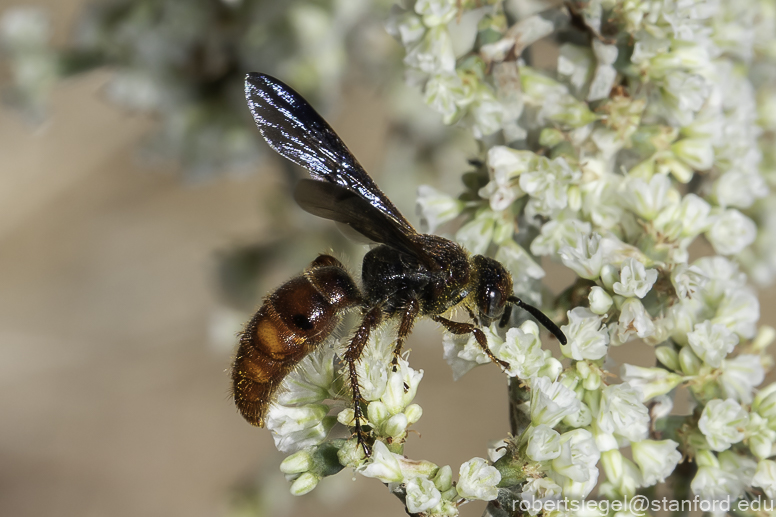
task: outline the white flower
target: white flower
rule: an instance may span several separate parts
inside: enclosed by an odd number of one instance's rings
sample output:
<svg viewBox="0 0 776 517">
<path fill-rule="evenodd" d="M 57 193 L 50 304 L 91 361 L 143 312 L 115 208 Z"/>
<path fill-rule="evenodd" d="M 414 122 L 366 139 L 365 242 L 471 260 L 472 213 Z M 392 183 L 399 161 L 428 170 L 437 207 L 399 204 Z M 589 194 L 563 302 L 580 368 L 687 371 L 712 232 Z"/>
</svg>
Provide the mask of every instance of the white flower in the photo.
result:
<svg viewBox="0 0 776 517">
<path fill-rule="evenodd" d="M 750 450 L 755 457 L 762 459 L 772 456 L 773 447 L 776 440 L 776 432 L 768 427 L 768 421 L 757 413 L 753 412 L 749 414 L 749 421 L 745 433 L 745 440 L 748 444 Z"/>
<path fill-rule="evenodd" d="M 704 322 L 696 325 L 694 331 L 687 334 L 688 342 L 695 354 L 711 366 L 715 367 L 719 367 L 726 356 L 733 351 L 739 340 L 737 336 L 723 325 L 713 324 L 708 320 Z"/>
<path fill-rule="evenodd" d="M 463 208 L 463 202 L 446 195 L 427 185 L 422 185 L 418 188 L 417 203 L 417 211 L 421 218 L 422 223 L 427 229 L 428 233 L 434 233 L 439 226 L 453 219 L 459 215 Z"/>
<path fill-rule="evenodd" d="M 284 379 L 277 398 L 279 404 L 288 406 L 321 402 L 328 398 L 337 398 L 331 391 L 336 374 L 334 367 L 335 348 L 326 345 L 307 355 L 299 364 L 295 370 Z"/>
<path fill-rule="evenodd" d="M 633 497 L 638 487 L 643 486 L 643 482 L 641 472 L 635 463 L 624 457 L 617 448 L 601 452 L 601 465 L 608 480 L 601 487 L 600 492 L 603 496 L 619 494 L 626 497 Z"/>
<path fill-rule="evenodd" d="M 415 4 L 415 12 L 422 16 L 424 24 L 429 27 L 447 23 L 453 19 L 458 11 L 455 1 L 451 0 L 418 0 Z"/>
<path fill-rule="evenodd" d="M 716 501 L 735 499 L 742 490 L 741 482 L 735 473 L 728 472 L 718 467 L 704 465 L 699 467 L 697 472 L 691 483 L 691 490 L 703 500 Z"/>
<path fill-rule="evenodd" d="M 454 72 L 434 74 L 426 83 L 424 91 L 424 100 L 426 104 L 434 110 L 442 115 L 443 123 L 448 125 L 453 123 L 458 119 L 461 114 L 461 109 L 470 101 L 468 99 L 470 92 L 459 76 Z"/>
<path fill-rule="evenodd" d="M 765 196 L 768 192 L 768 188 L 763 177 L 759 174 L 755 172 L 747 172 L 740 170 L 732 170 L 726 172 L 718 178 L 713 187 L 714 196 L 718 204 L 723 207 L 749 208 L 757 199 Z"/>
<path fill-rule="evenodd" d="M 568 341 L 567 345 L 561 346 L 561 350 L 564 355 L 579 361 L 586 360 L 597 360 L 605 357 L 609 340 L 609 336 L 605 324 L 602 328 L 601 322 L 602 318 L 584 307 L 578 307 L 567 312 L 569 323 L 561 327 Z"/>
<path fill-rule="evenodd" d="M 668 393 L 682 382 L 683 378 L 679 375 L 658 367 L 651 368 L 641 367 L 629 364 L 623 364 L 621 376 L 623 380 L 632 386 L 639 389 L 642 394 L 642 402 L 646 402 L 658 396 Z"/>
<path fill-rule="evenodd" d="M 754 399 L 752 409 L 754 411 L 769 421 L 769 425 L 771 429 L 776 429 L 776 383 L 772 383 L 758 392 Z"/>
<path fill-rule="evenodd" d="M 420 17 L 411 12 L 401 9 L 398 5 L 394 5 L 391 10 L 388 22 L 386 26 L 387 31 L 394 37 L 400 40 L 405 47 L 410 47 L 419 41 L 425 33 L 426 29 Z"/>
<path fill-rule="evenodd" d="M 490 441 L 488 445 L 488 457 L 491 462 L 494 463 L 506 454 L 510 444 L 509 440 L 505 439 L 494 441 Z"/>
<path fill-rule="evenodd" d="M 505 340 L 494 354 L 500 359 L 506 361 L 510 366 L 507 372 L 510 376 L 515 376 L 523 379 L 527 379 L 537 374 L 545 363 L 545 357 L 538 334 L 538 328 L 534 322 L 527 321 L 519 328 L 510 328 L 507 332 Z"/>
<path fill-rule="evenodd" d="M 677 449 L 679 444 L 672 440 L 664 440 L 660 441 L 648 440 L 643 440 L 631 443 L 633 459 L 640 469 L 643 477 L 643 486 L 649 487 L 659 482 L 663 482 L 674 470 L 681 459 L 682 455 Z"/>
<path fill-rule="evenodd" d="M 334 422 L 323 421 L 329 411 L 329 407 L 323 404 L 313 404 L 296 407 L 285 406 L 278 404 L 271 404 L 267 413 L 266 426 L 271 432 L 277 449 L 283 452 L 292 452 L 313 445 L 320 444 L 326 437 Z"/>
<path fill-rule="evenodd" d="M 636 388 L 627 383 L 607 386 L 602 391 L 599 413 L 596 421 L 599 429 L 607 433 L 620 435 L 632 441 L 643 440 L 648 434 L 650 418 L 647 408 L 642 402 L 642 393 Z"/>
<path fill-rule="evenodd" d="M 408 362 L 404 358 L 399 358 L 397 371 L 389 371 L 388 378 L 385 391 L 380 399 L 386 406 L 389 412 L 393 415 L 400 413 L 411 403 L 416 394 L 419 383 L 423 376 L 423 370 L 415 370 L 410 367 Z"/>
<path fill-rule="evenodd" d="M 731 399 L 724 400 L 716 399 L 708 402 L 704 409 L 698 425 L 700 430 L 705 436 L 712 450 L 717 451 L 723 451 L 727 449 L 733 444 L 741 441 L 744 437 L 744 430 L 748 422 L 748 414 L 735 400 Z"/>
<path fill-rule="evenodd" d="M 452 73 L 455 69 L 455 57 L 452 44 L 449 33 L 445 26 L 441 25 L 429 29 L 418 43 L 408 49 L 404 62 L 408 67 L 416 68 L 425 73 L 430 74 L 444 73 L 445 72 Z"/>
<path fill-rule="evenodd" d="M 694 237 L 707 230 L 712 221 L 710 220 L 711 205 L 703 199 L 694 194 L 690 193 L 683 197 L 676 217 L 681 222 L 682 228 L 682 236 L 687 237 Z"/>
<path fill-rule="evenodd" d="M 614 82 L 617 76 L 617 72 L 612 65 L 616 61 L 618 54 L 618 49 L 616 45 L 605 45 L 599 40 L 593 39 L 593 49 L 598 62 L 589 90 L 589 93 L 586 100 L 589 101 L 600 100 L 609 97 Z"/>
<path fill-rule="evenodd" d="M 761 487 L 766 494 L 768 498 L 772 500 L 776 499 L 776 462 L 771 460 L 763 459 L 758 463 L 756 472 L 751 485 Z"/>
<path fill-rule="evenodd" d="M 461 465 L 459 472 L 459 480 L 456 489 L 460 497 L 467 499 L 476 499 L 488 501 L 495 499 L 498 495 L 498 490 L 497 486 L 501 479 L 501 475 L 497 469 L 489 464 L 485 459 L 475 457 L 471 460 Z"/>
<path fill-rule="evenodd" d="M 490 359 L 478 345 L 473 335 L 467 336 L 456 335 L 445 333 L 443 336 L 443 356 L 446 362 L 451 366 L 454 380 L 460 379 L 463 375 L 476 366 L 489 363 Z"/>
<path fill-rule="evenodd" d="M 579 411 L 580 402 L 575 393 L 559 381 L 553 382 L 545 377 L 536 377 L 531 380 L 531 401 L 530 410 L 532 423 L 536 426 L 543 424 L 553 427 L 566 416 Z"/>
<path fill-rule="evenodd" d="M 460 243 L 473 254 L 481 254 L 485 253 L 492 240 L 496 222 L 495 213 L 489 210 L 481 210 L 473 219 L 460 228 L 456 234 L 456 240 Z"/>
<path fill-rule="evenodd" d="M 409 513 L 414 514 L 424 512 L 436 506 L 441 502 L 441 494 L 432 481 L 423 477 L 415 477 L 405 482 L 406 496 L 406 506 Z"/>
<path fill-rule="evenodd" d="M 624 183 L 623 200 L 625 207 L 630 209 L 641 218 L 647 220 L 652 220 L 656 218 L 668 200 L 668 193 L 671 186 L 671 181 L 666 175 L 660 174 L 656 174 L 650 179 L 648 183 L 641 178 L 635 177 L 628 178 Z"/>
<path fill-rule="evenodd" d="M 762 383 L 765 377 L 765 373 L 759 355 L 751 354 L 741 354 L 734 358 L 729 360 L 723 360 L 721 366 L 722 375 L 720 375 L 719 382 L 726 396 L 735 399 L 744 404 L 750 404 L 753 398 L 752 394 L 755 387 Z"/>
<path fill-rule="evenodd" d="M 632 257 L 625 260 L 621 268 L 620 275 L 620 281 L 614 283 L 613 288 L 615 293 L 627 297 L 637 296 L 642 299 L 651 289 L 657 279 L 658 274 L 656 269 L 651 269 L 647 270 L 642 263 Z"/>
<path fill-rule="evenodd" d="M 685 138 L 673 144 L 671 148 L 675 156 L 694 169 L 700 171 L 708 170 L 712 166 L 714 159 L 714 152 L 711 140 L 702 138 Z"/>
<path fill-rule="evenodd" d="M 538 156 L 529 151 L 521 151 L 512 149 L 505 146 L 494 146 L 488 151 L 487 160 L 491 177 L 491 181 L 478 192 L 481 197 L 489 198 L 491 207 L 495 211 L 505 210 L 515 199 L 524 194 L 517 184 L 516 178 L 521 174 L 534 168 Z"/>
<path fill-rule="evenodd" d="M 568 202 L 567 190 L 570 184 L 578 181 L 581 175 L 579 169 L 572 169 L 564 158 L 557 158 L 550 161 L 546 158 L 539 157 L 533 170 L 519 174 L 519 187 L 535 199 L 537 214 L 549 215 L 566 207 Z"/>
<path fill-rule="evenodd" d="M 535 461 L 543 461 L 555 459 L 560 455 L 560 434 L 547 425 L 541 424 L 535 427 L 529 428 L 528 443 L 526 453 L 529 458 Z"/>
<path fill-rule="evenodd" d="M 539 264 L 518 244 L 511 239 L 499 245 L 499 248 L 494 258 L 503 264 L 512 275 L 517 291 L 520 292 L 519 285 L 523 282 L 540 279 L 545 276 L 545 272 Z"/>
<path fill-rule="evenodd" d="M 634 334 L 639 337 L 643 338 L 651 336 L 655 329 L 654 324 L 640 300 L 636 298 L 628 298 L 623 304 L 621 308 L 620 316 L 617 327 L 617 339 L 621 344 L 631 339 Z"/>
<path fill-rule="evenodd" d="M 591 224 L 577 219 L 566 219 L 561 221 L 557 220 L 552 220 L 541 226 L 541 234 L 535 238 L 530 245 L 530 249 L 533 254 L 538 256 L 547 255 L 555 255 L 563 246 L 575 246 L 579 238 L 591 234 Z"/>
<path fill-rule="evenodd" d="M 756 325 L 760 315 L 759 304 L 757 297 L 754 293 L 744 290 L 730 290 L 722 299 L 719 303 L 715 316 L 711 319 L 711 323 L 724 325 L 735 333 L 744 338 L 751 338 L 755 336 L 756 330 Z"/>
<path fill-rule="evenodd" d="M 601 268 L 603 264 L 603 251 L 600 245 L 601 241 L 601 236 L 596 233 L 589 236 L 580 236 L 577 240 L 575 246 L 564 246 L 559 250 L 559 254 L 564 265 L 574 271 L 583 278 L 594 280 L 600 275 Z"/>
<path fill-rule="evenodd" d="M 373 445 L 371 459 L 358 470 L 359 473 L 367 477 L 376 478 L 385 483 L 396 482 L 402 482 L 404 478 L 399 461 L 401 456 L 390 452 L 385 444 L 381 441 L 377 440 Z"/>
<path fill-rule="evenodd" d="M 494 133 L 500 129 L 504 118 L 505 108 L 495 96 L 489 86 L 480 83 L 480 87 L 474 92 L 473 102 L 470 106 L 470 112 L 472 120 L 472 132 L 475 138 L 482 139 L 483 137 Z"/>
<path fill-rule="evenodd" d="M 754 242 L 756 236 L 757 230 L 755 223 L 736 209 L 728 209 L 721 214 L 712 225 L 710 229 L 706 232 L 706 236 L 709 240 L 717 253 L 724 255 L 732 255 L 738 253 Z"/>
<path fill-rule="evenodd" d="M 718 458 L 711 452 L 707 450 L 698 450 L 696 457 L 696 462 L 699 468 L 691 484 L 691 488 L 701 499 L 714 501 L 735 500 L 743 494 L 745 488 L 750 485 L 756 470 L 756 463 L 750 459 L 739 455 L 731 451 L 725 451 L 720 453 Z"/>
<path fill-rule="evenodd" d="M 523 500 L 527 502 L 529 514 L 533 516 L 541 512 L 546 502 L 559 500 L 562 494 L 561 487 L 550 479 L 546 477 L 534 478 L 523 484 L 521 496 Z"/>
<path fill-rule="evenodd" d="M 576 429 L 561 435 L 561 454 L 552 461 L 552 469 L 550 474 L 556 482 L 564 488 L 564 495 L 571 497 L 566 491 L 567 480 L 585 484 L 593 479 L 597 480 L 598 472 L 596 465 L 600 457 L 600 453 L 596 447 L 592 434 L 584 429 Z M 558 478 L 558 475 L 568 479 L 568 480 Z"/>
<path fill-rule="evenodd" d="M 685 299 L 692 298 L 698 290 L 704 286 L 708 280 L 701 269 L 696 266 L 689 266 L 685 264 L 680 264 L 672 271 L 671 280 L 677 295 L 681 299 Z"/>
</svg>

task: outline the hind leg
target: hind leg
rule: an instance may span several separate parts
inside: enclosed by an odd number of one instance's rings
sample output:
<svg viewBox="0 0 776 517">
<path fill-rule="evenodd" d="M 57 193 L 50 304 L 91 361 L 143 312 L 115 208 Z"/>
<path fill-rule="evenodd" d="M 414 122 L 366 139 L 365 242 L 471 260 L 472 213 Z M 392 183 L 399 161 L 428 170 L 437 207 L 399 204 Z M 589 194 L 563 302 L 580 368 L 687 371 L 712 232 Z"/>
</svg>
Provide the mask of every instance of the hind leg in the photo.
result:
<svg viewBox="0 0 776 517">
<path fill-rule="evenodd" d="M 371 452 L 366 441 L 366 434 L 362 428 L 363 416 L 361 405 L 363 401 L 360 392 L 360 387 L 356 365 L 362 354 L 371 333 L 382 321 L 382 311 L 380 307 L 373 307 L 364 314 L 361 324 L 355 332 L 344 354 L 344 359 L 348 363 L 349 379 L 353 397 L 354 409 L 354 416 L 357 439 L 359 444 L 363 449 L 367 457 L 370 456 Z"/>
</svg>

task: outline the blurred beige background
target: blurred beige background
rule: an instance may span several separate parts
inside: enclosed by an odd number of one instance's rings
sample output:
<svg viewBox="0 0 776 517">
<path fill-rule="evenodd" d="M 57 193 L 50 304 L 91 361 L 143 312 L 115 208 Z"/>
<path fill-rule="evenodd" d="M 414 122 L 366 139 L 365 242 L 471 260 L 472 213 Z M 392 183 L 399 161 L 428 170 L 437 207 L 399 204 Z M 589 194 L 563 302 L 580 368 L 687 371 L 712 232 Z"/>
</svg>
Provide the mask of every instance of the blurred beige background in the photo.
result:
<svg viewBox="0 0 776 517">
<path fill-rule="evenodd" d="M 260 217 L 257 205 L 277 191 L 282 174 L 268 166 L 245 178 L 224 178 L 204 185 L 186 186 L 170 171 L 145 168 L 136 161 L 137 142 L 154 123 L 148 118 L 121 111 L 102 100 L 99 92 L 107 76 L 98 72 L 59 84 L 54 91 L 51 119 L 44 127 L 32 128 L 5 106 L 0 106 L 0 415 L 0 516 L 225 516 L 235 489 L 266 478 L 270 515 L 401 515 L 404 509 L 379 482 L 341 473 L 308 496 L 292 499 L 277 466 L 283 457 L 275 452 L 269 432 L 249 426 L 236 412 L 228 396 L 230 349 L 213 345 L 208 333 L 221 305 L 215 293 L 215 254 L 236 244 L 255 241 L 269 231 Z M 417 400 L 426 411 L 406 449 L 409 456 L 457 466 L 474 456 L 484 456 L 488 440 L 504 437 L 508 431 L 505 379 L 495 367 L 478 368 L 456 383 L 442 357 L 441 336 L 432 324 L 423 323 L 412 337 L 413 365 L 426 371 Z M 378 93 L 355 89 L 348 94 L 348 112 L 331 122 L 368 170 L 375 170 L 381 161 L 384 114 Z M 60 33 L 65 30 L 78 2 L 50 2 Z M 774 324 L 770 291 L 762 297 L 763 323 Z M 636 362 L 634 347 L 615 351 L 615 358 Z M 468 505 L 463 515 L 480 515 L 484 505 Z M 554 280 L 559 288 L 566 277 L 560 274 Z"/>
</svg>

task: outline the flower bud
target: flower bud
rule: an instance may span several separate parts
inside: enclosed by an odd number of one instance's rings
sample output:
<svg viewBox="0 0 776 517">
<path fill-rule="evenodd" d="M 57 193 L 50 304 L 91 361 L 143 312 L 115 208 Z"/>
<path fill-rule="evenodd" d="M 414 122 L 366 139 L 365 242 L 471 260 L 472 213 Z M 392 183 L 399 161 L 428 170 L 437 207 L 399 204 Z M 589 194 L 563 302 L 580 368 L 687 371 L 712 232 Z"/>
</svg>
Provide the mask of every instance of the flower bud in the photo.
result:
<svg viewBox="0 0 776 517">
<path fill-rule="evenodd" d="M 676 371 L 680 369 L 679 359 L 679 355 L 673 347 L 669 346 L 660 346 L 655 349 L 655 354 L 658 361 L 671 370 Z"/>
<path fill-rule="evenodd" d="M 611 308 L 613 301 L 610 295 L 602 288 L 597 286 L 592 287 L 588 297 L 590 309 L 594 314 L 603 315 Z"/>
<path fill-rule="evenodd" d="M 391 416 L 382 427 L 382 429 L 385 435 L 393 438 L 397 438 L 404 434 L 408 425 L 408 421 L 407 416 L 403 413 L 398 413 L 398 414 Z"/>
<path fill-rule="evenodd" d="M 452 476 L 452 471 L 451 466 L 447 465 L 440 468 L 439 469 L 433 479 L 434 484 L 440 492 L 445 492 L 451 488 L 453 483 Z"/>
<path fill-rule="evenodd" d="M 684 346 L 679 353 L 679 362 L 682 372 L 686 375 L 696 375 L 699 373 L 702 363 L 689 346 Z"/>
<path fill-rule="evenodd" d="M 391 415 L 387 408 L 385 404 L 380 401 L 369 402 L 369 404 L 367 407 L 367 416 L 369 421 L 376 426 L 379 426 L 388 419 Z"/>
<path fill-rule="evenodd" d="M 316 487 L 320 480 L 320 478 L 311 472 L 305 472 L 295 479 L 291 485 L 290 489 L 291 495 L 300 496 L 310 492 Z"/>
<path fill-rule="evenodd" d="M 301 450 L 285 458 L 280 465 L 280 470 L 285 474 L 296 474 L 308 471 L 312 468 L 313 464 L 312 456 L 308 450 Z"/>
<path fill-rule="evenodd" d="M 417 404 L 411 404 L 404 410 L 404 414 L 405 414 L 409 424 L 413 424 L 417 422 L 421 418 L 423 411 L 421 406 Z"/>
<path fill-rule="evenodd" d="M 587 427 L 592 422 L 593 416 L 592 412 L 588 405 L 582 402 L 578 411 L 565 417 L 563 421 L 565 424 L 573 428 L 580 428 Z"/>
<path fill-rule="evenodd" d="M 337 457 L 339 462 L 342 466 L 354 468 L 358 467 L 366 457 L 362 447 L 356 438 L 353 438 L 348 440 L 341 446 L 337 452 Z"/>
</svg>

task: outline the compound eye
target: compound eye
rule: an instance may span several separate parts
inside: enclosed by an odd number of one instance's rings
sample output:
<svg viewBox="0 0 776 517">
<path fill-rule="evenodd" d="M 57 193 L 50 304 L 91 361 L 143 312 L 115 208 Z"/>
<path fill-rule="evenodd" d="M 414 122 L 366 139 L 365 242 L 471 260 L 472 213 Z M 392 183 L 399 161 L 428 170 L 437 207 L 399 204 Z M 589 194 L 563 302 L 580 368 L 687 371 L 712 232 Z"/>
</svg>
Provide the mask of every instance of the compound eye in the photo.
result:
<svg viewBox="0 0 776 517">
<path fill-rule="evenodd" d="M 503 299 L 501 294 L 498 290 L 492 289 L 487 291 L 487 308 L 486 313 L 489 318 L 496 318 L 502 314 L 504 306 Z"/>
</svg>

